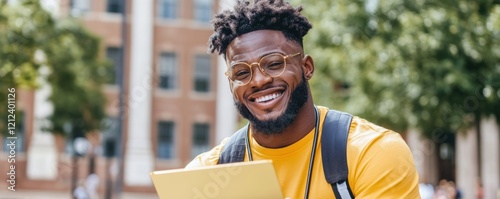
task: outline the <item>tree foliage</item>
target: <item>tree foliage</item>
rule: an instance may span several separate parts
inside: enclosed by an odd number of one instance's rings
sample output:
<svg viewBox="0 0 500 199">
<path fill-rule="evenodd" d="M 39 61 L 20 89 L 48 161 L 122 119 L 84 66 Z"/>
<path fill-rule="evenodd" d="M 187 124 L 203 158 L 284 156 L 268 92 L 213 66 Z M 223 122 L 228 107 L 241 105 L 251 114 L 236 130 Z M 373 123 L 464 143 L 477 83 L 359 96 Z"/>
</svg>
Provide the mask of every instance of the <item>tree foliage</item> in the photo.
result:
<svg viewBox="0 0 500 199">
<path fill-rule="evenodd" d="M 15 88 L 36 89 L 45 83 L 51 86 L 51 94 L 49 100 L 53 105 L 53 114 L 47 118 L 34 118 L 49 120 L 48 125 L 44 128 L 56 134 L 70 133 L 83 135 L 83 133 L 98 128 L 100 121 L 105 117 L 104 108 L 105 100 L 100 86 L 104 83 L 106 76 L 106 68 L 111 66 L 99 55 L 100 40 L 82 27 L 76 20 L 69 18 L 55 18 L 36 0 L 23 0 L 12 3 L 0 3 L 0 84 L 2 85 L 0 93 L 0 104 L 6 104 L 7 88 Z M 4 119 L 6 114 L 6 107 L 1 106 L 0 113 Z M 5 120 L 0 120 L 0 126 L 5 126 Z M 68 127 L 72 127 L 72 132 L 67 132 Z M 1 127 L 3 133 L 6 129 Z"/>
<path fill-rule="evenodd" d="M 481 116 L 495 115 L 500 119 L 500 1 L 488 0 L 469 1 L 465 0 L 424 0 L 408 1 L 386 0 L 341 0 L 331 1 L 301 0 L 295 2 L 304 5 L 304 13 L 311 21 L 313 28 L 305 39 L 306 52 L 314 57 L 316 69 L 312 84 L 316 103 L 347 111 L 401 132 L 411 128 L 421 129 L 427 136 L 432 136 L 436 131 L 449 132 L 456 132 L 478 121 Z"/>
</svg>

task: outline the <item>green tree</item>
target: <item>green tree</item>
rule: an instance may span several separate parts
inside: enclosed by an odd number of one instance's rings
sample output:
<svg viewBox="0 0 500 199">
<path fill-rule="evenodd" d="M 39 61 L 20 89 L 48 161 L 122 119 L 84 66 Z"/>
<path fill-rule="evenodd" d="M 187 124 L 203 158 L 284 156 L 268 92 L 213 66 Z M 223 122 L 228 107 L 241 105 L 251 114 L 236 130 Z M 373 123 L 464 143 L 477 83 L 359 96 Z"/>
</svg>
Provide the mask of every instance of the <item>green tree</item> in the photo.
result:
<svg viewBox="0 0 500 199">
<path fill-rule="evenodd" d="M 68 18 L 55 18 L 41 6 L 38 0 L 23 0 L 13 3 L 6 3 L 6 1 L 0 1 L 0 85 L 2 85 L 0 92 L 0 104 L 7 105 L 7 88 L 14 88 L 35 89 L 40 87 L 40 78 L 51 86 L 51 95 L 49 99 L 53 105 L 54 111 L 52 115 L 47 118 L 49 125 L 44 128 L 56 134 L 70 133 L 81 136 L 86 132 L 97 129 L 101 120 L 105 117 L 104 109 L 105 99 L 101 89 L 106 77 L 106 68 L 111 66 L 99 54 L 100 40 L 86 30 L 75 20 Z M 0 120 L 1 132 L 5 134 L 6 119 Z M 6 118 L 6 106 L 1 106 L 0 110 L 1 118 Z M 65 132 L 65 127 L 71 126 L 72 132 Z"/>
<path fill-rule="evenodd" d="M 311 21 L 313 28 L 305 39 L 306 53 L 314 55 L 316 69 L 312 84 L 315 95 L 316 103 L 323 104 L 359 115 L 387 127 L 403 132 L 410 128 L 421 129 L 429 138 L 438 132 L 457 132 L 477 122 L 483 116 L 493 115 L 500 119 L 500 1 L 486 0 L 471 1 L 465 0 L 426 0 L 408 1 L 386 0 L 341 0 L 331 1 L 301 0 L 296 2 L 305 6 L 304 13 Z"/>
</svg>

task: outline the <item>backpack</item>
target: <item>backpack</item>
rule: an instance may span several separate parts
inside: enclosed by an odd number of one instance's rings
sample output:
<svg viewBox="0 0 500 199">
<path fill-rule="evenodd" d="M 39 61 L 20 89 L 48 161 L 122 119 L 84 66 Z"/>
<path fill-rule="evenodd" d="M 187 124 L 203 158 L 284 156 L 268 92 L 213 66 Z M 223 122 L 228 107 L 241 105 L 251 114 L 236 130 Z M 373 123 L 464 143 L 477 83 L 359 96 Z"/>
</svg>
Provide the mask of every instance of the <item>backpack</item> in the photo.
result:
<svg viewBox="0 0 500 199">
<path fill-rule="evenodd" d="M 326 180 L 330 184 L 337 199 L 353 199 L 354 196 L 349 186 L 348 179 L 348 170 L 346 152 L 347 140 L 352 118 L 350 114 L 334 110 L 329 110 L 324 121 L 321 140 L 322 144 L 321 147 L 323 167 Z M 218 164 L 230 163 L 235 162 L 243 162 L 246 148 L 245 142 L 247 129 L 249 127 L 245 126 L 237 131 L 234 135 L 231 136 L 223 148 L 219 158 Z"/>
</svg>

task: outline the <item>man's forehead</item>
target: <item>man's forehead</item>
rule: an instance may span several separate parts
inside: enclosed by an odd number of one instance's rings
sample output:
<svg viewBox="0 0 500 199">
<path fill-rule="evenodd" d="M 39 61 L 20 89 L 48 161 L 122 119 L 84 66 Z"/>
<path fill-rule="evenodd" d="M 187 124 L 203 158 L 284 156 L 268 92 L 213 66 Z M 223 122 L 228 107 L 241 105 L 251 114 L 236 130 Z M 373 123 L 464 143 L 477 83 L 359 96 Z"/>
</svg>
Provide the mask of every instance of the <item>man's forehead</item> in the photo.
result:
<svg viewBox="0 0 500 199">
<path fill-rule="evenodd" d="M 282 39 L 283 40 L 286 40 L 282 32 L 274 30 L 256 30 L 258 31 L 254 31 L 240 35 L 233 40 L 229 45 L 230 46 L 254 46 L 259 44 L 262 45 L 268 45 L 276 42 L 277 43 L 283 43 Z M 268 43 L 271 42 L 273 43 Z"/>
<path fill-rule="evenodd" d="M 279 31 L 273 30 L 258 30 L 241 35 L 235 38 L 228 46 L 226 50 L 226 54 L 227 58 L 231 59 L 240 54 L 247 53 L 277 49 L 285 48 L 290 41 L 284 37 L 283 33 Z"/>
</svg>

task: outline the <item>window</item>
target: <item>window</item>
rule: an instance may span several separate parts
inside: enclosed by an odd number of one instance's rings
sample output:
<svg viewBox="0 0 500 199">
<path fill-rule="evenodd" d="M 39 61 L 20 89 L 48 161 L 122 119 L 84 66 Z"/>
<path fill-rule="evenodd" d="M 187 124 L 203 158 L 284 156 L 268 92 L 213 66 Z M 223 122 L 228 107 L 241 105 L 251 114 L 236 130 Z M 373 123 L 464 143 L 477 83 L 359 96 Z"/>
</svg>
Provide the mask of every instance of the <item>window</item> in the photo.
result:
<svg viewBox="0 0 500 199">
<path fill-rule="evenodd" d="M 102 150 L 103 148 L 102 154 L 103 156 L 108 158 L 115 157 L 118 150 L 119 145 L 119 126 L 120 124 L 119 117 L 107 117 L 106 119 L 102 121 L 100 127 L 101 127 L 102 135 Z"/>
<path fill-rule="evenodd" d="M 210 84 L 211 74 L 210 70 L 211 64 L 210 56 L 208 55 L 199 55 L 195 57 L 195 67 L 194 76 L 195 74 L 194 81 L 194 90 L 198 92 L 209 92 L 210 88 Z"/>
<path fill-rule="evenodd" d="M 122 67 L 121 50 L 121 48 L 117 47 L 108 47 L 106 50 L 106 55 L 108 59 L 112 62 L 112 67 L 109 67 L 106 73 L 107 78 L 106 83 L 111 84 L 118 84 L 118 80 L 117 75 L 118 69 L 121 69 Z"/>
<path fill-rule="evenodd" d="M 123 1 L 126 1 L 124 0 L 107 0 L 107 12 L 114 13 L 121 13 L 123 8 Z"/>
<path fill-rule="evenodd" d="M 176 88 L 177 76 L 177 62 L 176 55 L 173 53 L 162 53 L 160 57 L 159 64 L 159 73 L 160 77 L 159 82 L 159 87 L 163 89 L 172 89 Z"/>
<path fill-rule="evenodd" d="M 3 151 L 7 153 L 10 153 L 11 149 L 14 149 L 15 152 L 24 152 L 25 136 L 25 123 L 26 125 L 24 112 L 19 111 L 17 115 L 16 113 L 15 135 L 8 135 L 3 137 Z"/>
<path fill-rule="evenodd" d="M 175 157 L 174 133 L 174 129 L 175 127 L 174 122 L 170 121 L 160 121 L 158 125 L 158 139 L 157 157 L 161 159 L 171 159 Z"/>
<path fill-rule="evenodd" d="M 191 152 L 192 159 L 193 158 L 199 154 L 209 150 L 209 126 L 208 124 L 200 123 L 195 123 L 193 127 L 193 135 L 192 139 L 193 144 Z"/>
<path fill-rule="evenodd" d="M 194 19 L 199 22 L 203 22 L 206 23 L 210 22 L 210 21 L 212 17 L 212 0 L 194 0 Z"/>
<path fill-rule="evenodd" d="M 159 16 L 164 19 L 175 19 L 177 16 L 177 0 L 159 0 Z"/>
<path fill-rule="evenodd" d="M 90 1 L 92 0 L 71 0 L 70 2 L 71 12 L 70 10 L 71 15 L 76 17 L 84 15 L 84 14 L 90 10 Z"/>
</svg>

